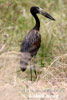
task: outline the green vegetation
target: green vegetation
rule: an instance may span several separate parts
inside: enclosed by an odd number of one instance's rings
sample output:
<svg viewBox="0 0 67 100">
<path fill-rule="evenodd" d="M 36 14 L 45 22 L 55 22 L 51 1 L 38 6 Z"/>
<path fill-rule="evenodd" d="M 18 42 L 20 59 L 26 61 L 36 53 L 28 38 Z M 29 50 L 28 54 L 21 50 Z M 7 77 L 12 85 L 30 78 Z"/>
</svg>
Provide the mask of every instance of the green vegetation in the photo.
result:
<svg viewBox="0 0 67 100">
<path fill-rule="evenodd" d="M 41 66 L 43 66 L 48 63 L 49 65 L 51 61 L 52 61 L 54 57 L 67 53 L 67 22 L 67 10 L 66 8 L 67 4 L 67 0 L 0 0 L 0 48 L 5 44 L 7 45 L 1 53 L 7 51 L 12 51 L 10 50 L 19 51 L 20 49 L 20 45 L 24 37 L 30 29 L 34 26 L 35 22 L 33 17 L 31 15 L 29 11 L 30 7 L 36 5 L 44 9 L 44 11 L 45 11 L 51 14 L 56 20 L 57 21 L 53 22 L 50 20 L 40 15 L 38 15 L 40 19 L 41 23 L 40 34 L 41 32 L 42 40 L 41 47 L 38 52 L 37 57 L 40 61 L 41 62 Z"/>
</svg>

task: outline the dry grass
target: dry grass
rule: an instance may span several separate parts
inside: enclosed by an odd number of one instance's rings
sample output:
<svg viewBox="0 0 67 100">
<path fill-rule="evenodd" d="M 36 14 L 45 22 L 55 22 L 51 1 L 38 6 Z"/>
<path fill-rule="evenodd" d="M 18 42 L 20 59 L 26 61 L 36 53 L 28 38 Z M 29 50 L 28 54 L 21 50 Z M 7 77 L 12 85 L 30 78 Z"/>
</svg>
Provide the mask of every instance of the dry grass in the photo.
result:
<svg viewBox="0 0 67 100">
<path fill-rule="evenodd" d="M 31 82 L 29 79 L 30 76 L 26 75 L 29 73 L 24 72 L 23 74 L 20 70 L 20 66 L 19 62 L 21 53 L 19 52 L 11 51 L 13 52 L 7 52 L 0 55 L 0 96 L 1 100 L 5 100 L 6 95 L 7 96 L 7 100 L 13 99 L 11 98 L 14 97 L 13 100 L 20 100 L 18 99 L 23 100 L 21 99 L 25 100 L 29 99 L 33 100 L 34 97 L 34 100 L 41 100 L 41 99 L 45 100 L 49 99 L 50 100 L 57 100 L 55 99 L 59 100 L 59 96 L 61 99 L 62 100 L 66 100 L 67 96 L 67 69 L 66 71 L 67 67 L 67 54 L 60 56 L 56 58 L 55 59 L 50 65 L 51 66 L 46 66 L 46 68 L 42 68 L 42 70 L 40 67 L 36 69 L 39 71 L 41 71 L 41 75 L 39 72 L 37 79 L 37 80 Z M 25 54 L 21 54 L 23 55 L 24 58 L 25 56 Z M 38 66 L 37 64 L 36 66 Z M 3 96 L 4 94 L 4 98 Z"/>
</svg>

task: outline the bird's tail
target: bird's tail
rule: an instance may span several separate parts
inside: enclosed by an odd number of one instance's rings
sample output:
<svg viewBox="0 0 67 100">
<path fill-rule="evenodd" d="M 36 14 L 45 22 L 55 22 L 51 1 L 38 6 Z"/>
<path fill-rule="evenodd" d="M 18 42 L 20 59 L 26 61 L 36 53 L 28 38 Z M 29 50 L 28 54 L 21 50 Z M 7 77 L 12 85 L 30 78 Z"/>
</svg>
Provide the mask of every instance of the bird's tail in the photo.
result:
<svg viewBox="0 0 67 100">
<path fill-rule="evenodd" d="M 25 71 L 27 68 L 28 63 L 31 59 L 31 57 L 30 53 L 22 53 L 20 60 L 20 65 L 21 71 Z"/>
</svg>

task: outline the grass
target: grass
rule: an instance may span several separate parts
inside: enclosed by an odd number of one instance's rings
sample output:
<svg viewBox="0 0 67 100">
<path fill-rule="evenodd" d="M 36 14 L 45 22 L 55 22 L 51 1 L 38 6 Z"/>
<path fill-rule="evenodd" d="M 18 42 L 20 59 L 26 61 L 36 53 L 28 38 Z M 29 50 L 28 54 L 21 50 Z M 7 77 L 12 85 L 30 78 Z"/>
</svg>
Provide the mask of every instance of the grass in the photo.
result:
<svg viewBox="0 0 67 100">
<path fill-rule="evenodd" d="M 30 98 L 30 94 L 33 98 L 37 93 L 37 96 L 45 94 L 43 95 L 47 97 L 49 96 L 51 100 L 55 100 L 51 97 L 55 97 L 57 96 L 64 100 L 67 98 L 67 7 L 67 0 L 0 0 L 0 90 L 0 98 L 1 100 L 5 99 L 6 95 L 8 96 L 6 97 L 12 99 L 12 97 L 17 100 L 26 100 Z M 31 14 L 29 10 L 31 6 L 33 6 L 36 5 L 44 9 L 44 11 L 45 11 L 51 14 L 56 20 L 57 21 L 52 22 L 52 21 L 48 19 L 43 17 L 44 16 L 38 15 L 38 16 L 40 19 L 41 24 L 40 31 L 42 39 L 41 44 L 41 46 L 36 57 L 37 63 L 36 62 L 37 68 L 37 78 L 35 81 L 35 76 L 33 71 L 33 80 L 31 83 L 30 78 L 30 72 L 29 70 L 25 70 L 27 71 L 23 73 L 20 71 L 19 65 L 19 61 L 20 57 L 19 55 L 20 45 L 24 37 L 35 24 L 35 21 Z M 45 99 L 47 98 L 43 98 L 41 99 Z M 59 98 L 56 99 L 59 100 Z"/>
<path fill-rule="evenodd" d="M 44 1 L 46 0 L 42 0 L 38 1 L 40 0 L 33 1 L 29 0 L 23 1 L 25 0 L 0 0 L 0 49 L 5 43 L 6 45 L 5 49 L 0 53 L 2 53 L 3 52 L 15 50 L 15 51 L 19 51 L 20 49 L 20 45 L 24 37 L 30 29 L 34 26 L 35 22 L 33 17 L 32 16 L 29 11 L 30 7 L 36 5 L 42 8 L 53 16 L 56 20 L 55 22 L 50 21 L 49 19 L 45 18 L 42 16 L 38 15 L 39 19 L 40 17 L 41 22 L 41 26 L 40 31 L 42 38 L 41 47 L 38 52 L 37 57 L 37 58 L 41 60 L 40 61 L 41 66 L 46 66 L 46 63 L 50 64 L 51 62 L 52 60 L 53 62 L 54 57 L 64 54 L 66 54 L 67 52 L 67 33 L 66 35 L 67 29 L 67 25 L 66 8 L 67 4 L 66 0 L 62 1 L 64 0 L 50 0 Z"/>
</svg>

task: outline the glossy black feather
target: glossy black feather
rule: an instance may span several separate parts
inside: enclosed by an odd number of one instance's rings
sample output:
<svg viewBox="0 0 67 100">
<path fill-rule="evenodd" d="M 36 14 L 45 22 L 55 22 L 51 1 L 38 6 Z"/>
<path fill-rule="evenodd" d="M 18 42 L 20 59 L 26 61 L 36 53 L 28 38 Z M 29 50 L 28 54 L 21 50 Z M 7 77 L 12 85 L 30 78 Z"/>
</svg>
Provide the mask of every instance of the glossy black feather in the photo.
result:
<svg viewBox="0 0 67 100">
<path fill-rule="evenodd" d="M 40 46 L 41 41 L 41 37 L 39 31 L 33 29 L 33 30 L 30 31 L 26 36 L 23 41 L 21 45 L 21 52 L 26 52 L 31 53 L 31 56 L 35 56 Z"/>
</svg>

